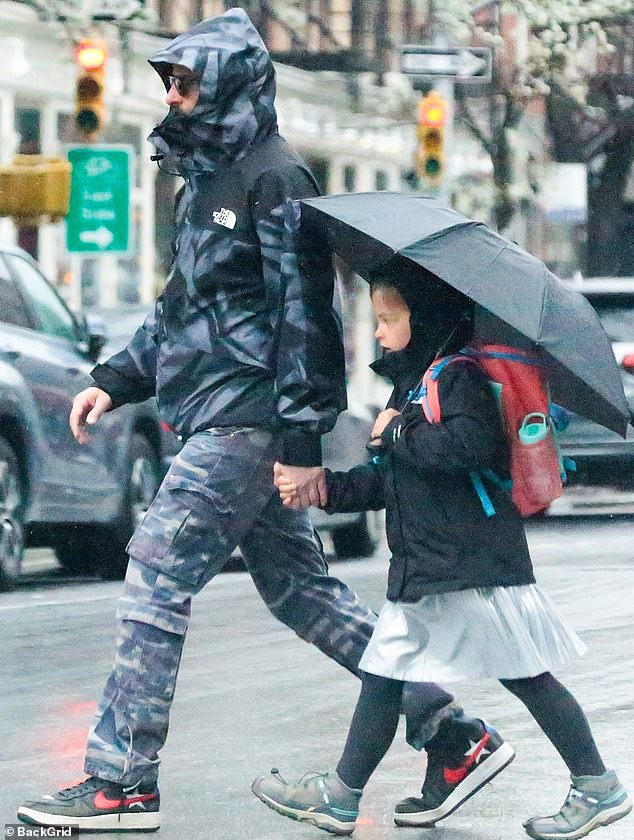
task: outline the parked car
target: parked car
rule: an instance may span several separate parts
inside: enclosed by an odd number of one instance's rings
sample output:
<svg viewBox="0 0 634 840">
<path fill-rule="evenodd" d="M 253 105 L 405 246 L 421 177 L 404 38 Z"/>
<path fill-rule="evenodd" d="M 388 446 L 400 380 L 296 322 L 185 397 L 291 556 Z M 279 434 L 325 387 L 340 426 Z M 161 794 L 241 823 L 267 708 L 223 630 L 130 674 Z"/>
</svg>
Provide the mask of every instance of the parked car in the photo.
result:
<svg viewBox="0 0 634 840">
<path fill-rule="evenodd" d="M 626 439 L 603 427 L 574 414 L 570 427 L 560 437 L 563 455 L 576 461 L 576 472 L 570 472 L 563 496 L 550 507 L 548 515 L 580 515 L 626 513 L 634 513 L 634 431 L 630 425 Z M 577 281 L 571 285 L 585 296 L 595 309 L 611 341 L 616 359 L 621 368 L 624 390 L 630 406 L 634 411 L 634 278 L 597 278 Z"/>
<path fill-rule="evenodd" d="M 96 573 L 108 578 L 122 575 L 126 564 L 125 545 L 152 498 L 176 447 L 174 435 L 161 427 L 153 399 L 106 414 L 91 433 L 92 441 L 81 447 L 72 436 L 67 420 L 74 395 L 91 383 L 89 373 L 104 344 L 103 329 L 90 328 L 85 318 L 73 315 L 30 256 L 20 248 L 0 244 L 0 591 L 12 588 L 18 577 L 25 546 L 51 546 L 64 570 L 74 573 Z"/>
</svg>

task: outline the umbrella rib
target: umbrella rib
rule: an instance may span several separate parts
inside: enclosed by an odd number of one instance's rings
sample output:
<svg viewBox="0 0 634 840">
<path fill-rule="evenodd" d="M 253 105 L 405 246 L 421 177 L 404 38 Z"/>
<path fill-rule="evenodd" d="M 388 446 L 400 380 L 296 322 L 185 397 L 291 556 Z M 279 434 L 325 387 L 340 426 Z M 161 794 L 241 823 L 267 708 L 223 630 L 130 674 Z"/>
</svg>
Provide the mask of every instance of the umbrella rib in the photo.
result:
<svg viewBox="0 0 634 840">
<path fill-rule="evenodd" d="M 423 240 L 431 242 L 450 234 L 454 231 L 458 230 L 462 230 L 469 227 L 488 227 L 482 223 L 474 221 L 470 221 L 455 225 L 450 228 L 445 228 L 428 235 Z M 401 254 L 405 250 L 421 242 L 420 237 L 406 241 L 407 242 L 396 247 L 388 246 L 395 255 Z"/>
</svg>

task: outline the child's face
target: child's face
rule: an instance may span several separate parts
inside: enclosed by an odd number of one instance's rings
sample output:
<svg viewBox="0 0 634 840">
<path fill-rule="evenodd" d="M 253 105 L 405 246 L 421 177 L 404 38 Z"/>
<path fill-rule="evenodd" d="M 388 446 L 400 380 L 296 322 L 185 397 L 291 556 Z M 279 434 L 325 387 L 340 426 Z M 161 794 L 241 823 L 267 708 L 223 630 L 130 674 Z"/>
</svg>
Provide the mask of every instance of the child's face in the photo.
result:
<svg viewBox="0 0 634 840">
<path fill-rule="evenodd" d="M 410 318 L 410 311 L 402 297 L 395 289 L 378 287 L 372 294 L 371 300 L 374 313 L 377 323 L 377 328 L 374 335 L 382 348 L 391 351 L 398 351 L 404 349 L 409 343 L 411 339 Z"/>
</svg>

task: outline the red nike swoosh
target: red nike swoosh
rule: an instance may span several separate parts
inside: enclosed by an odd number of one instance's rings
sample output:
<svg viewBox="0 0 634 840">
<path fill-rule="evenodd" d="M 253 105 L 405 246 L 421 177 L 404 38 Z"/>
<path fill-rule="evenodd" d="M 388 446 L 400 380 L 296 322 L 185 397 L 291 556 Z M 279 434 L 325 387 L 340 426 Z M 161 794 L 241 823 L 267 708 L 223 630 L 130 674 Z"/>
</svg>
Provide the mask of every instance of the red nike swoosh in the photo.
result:
<svg viewBox="0 0 634 840">
<path fill-rule="evenodd" d="M 488 742 L 491 736 L 487 732 L 484 737 L 481 739 L 473 753 L 465 758 L 460 767 L 455 769 L 449 768 L 444 768 L 443 772 L 445 781 L 449 784 L 457 784 L 465 778 L 469 769 L 473 765 Z"/>
<path fill-rule="evenodd" d="M 95 795 L 93 803 L 96 809 L 103 810 L 114 810 L 112 809 L 127 807 L 135 803 L 144 802 L 155 798 L 154 793 L 150 794 L 140 795 L 123 799 L 109 799 L 101 790 Z"/>
</svg>

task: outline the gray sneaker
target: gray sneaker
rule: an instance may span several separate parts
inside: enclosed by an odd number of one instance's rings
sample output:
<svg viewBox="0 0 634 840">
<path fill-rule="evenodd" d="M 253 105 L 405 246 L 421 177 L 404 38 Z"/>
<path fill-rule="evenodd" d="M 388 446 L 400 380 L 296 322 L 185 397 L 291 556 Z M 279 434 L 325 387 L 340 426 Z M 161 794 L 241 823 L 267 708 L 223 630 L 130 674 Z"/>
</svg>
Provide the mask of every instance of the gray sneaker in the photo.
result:
<svg viewBox="0 0 634 840">
<path fill-rule="evenodd" d="M 354 832 L 362 791 L 349 788 L 340 780 L 336 773 L 307 773 L 295 784 L 290 784 L 282 778 L 277 768 L 272 768 L 270 775 L 257 778 L 252 785 L 252 792 L 265 804 L 282 815 L 301 821 L 308 822 L 328 832 L 339 835 L 348 835 Z"/>
<path fill-rule="evenodd" d="M 568 795 L 559 812 L 551 816 L 530 818 L 523 825 L 528 835 L 535 840 L 576 840 L 585 836 L 596 828 L 607 825 L 624 817 L 632 810 L 632 802 L 613 770 L 607 770 L 602 776 L 571 776 L 572 784 Z"/>
</svg>

